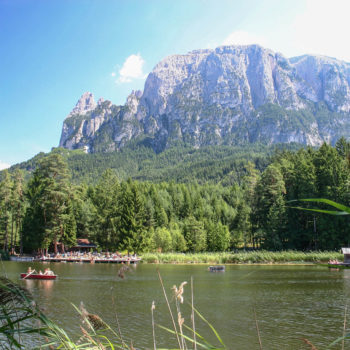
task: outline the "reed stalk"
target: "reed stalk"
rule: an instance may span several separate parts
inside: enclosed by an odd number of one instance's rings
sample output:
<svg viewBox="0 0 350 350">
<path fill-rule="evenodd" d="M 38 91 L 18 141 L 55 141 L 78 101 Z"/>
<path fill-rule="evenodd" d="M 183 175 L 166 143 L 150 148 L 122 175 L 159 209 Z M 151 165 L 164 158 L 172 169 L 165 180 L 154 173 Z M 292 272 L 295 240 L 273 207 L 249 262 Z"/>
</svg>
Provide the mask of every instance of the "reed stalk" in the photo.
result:
<svg viewBox="0 0 350 350">
<path fill-rule="evenodd" d="M 194 344 L 193 342 L 194 350 L 197 350 L 196 333 L 195 327 L 194 310 L 194 293 L 193 280 L 193 276 L 191 276 L 191 309 L 192 307 L 191 313 L 191 317 L 193 333 L 193 338 Z"/>
<path fill-rule="evenodd" d="M 255 322 L 255 324 L 257 332 L 258 337 L 259 345 L 260 350 L 264 349 L 262 347 L 262 345 L 260 333 L 259 327 L 257 319 L 256 310 L 254 305 L 253 310 Z"/>
<path fill-rule="evenodd" d="M 166 301 L 173 325 L 176 336 L 178 343 L 180 350 L 181 348 L 181 343 L 179 337 L 179 336 L 176 325 L 171 309 L 167 296 L 164 286 L 159 270 L 157 270 L 158 275 L 161 285 L 164 295 Z"/>
<path fill-rule="evenodd" d="M 154 350 L 156 350 L 156 343 L 155 332 L 154 315 L 155 304 L 153 300 L 152 302 L 151 310 L 152 318 L 152 332 L 153 336 Z"/>
<path fill-rule="evenodd" d="M 126 343 L 124 341 L 121 330 L 118 316 L 117 312 L 115 311 L 115 315 L 117 327 L 118 333 L 119 338 L 121 339 L 122 345 L 126 347 Z M 114 295 L 112 295 L 112 305 L 114 306 L 114 310 L 117 310 L 116 309 Z"/>
<path fill-rule="evenodd" d="M 346 329 L 347 312 L 347 303 L 345 306 L 344 315 L 343 330 L 342 348 L 342 350 L 344 350 L 345 343 Z"/>
</svg>

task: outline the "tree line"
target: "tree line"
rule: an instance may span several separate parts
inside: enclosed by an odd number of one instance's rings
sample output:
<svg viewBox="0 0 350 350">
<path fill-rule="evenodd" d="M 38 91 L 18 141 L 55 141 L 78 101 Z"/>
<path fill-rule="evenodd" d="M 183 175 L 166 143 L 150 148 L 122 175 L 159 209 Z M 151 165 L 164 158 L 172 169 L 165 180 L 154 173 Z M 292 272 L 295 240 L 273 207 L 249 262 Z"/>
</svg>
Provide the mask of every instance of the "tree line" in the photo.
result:
<svg viewBox="0 0 350 350">
<path fill-rule="evenodd" d="M 232 184 L 214 183 L 177 183 L 173 181 L 154 183 L 148 181 L 120 180 L 115 171 L 110 169 L 105 171 L 94 184 L 78 183 L 73 181 L 65 159 L 57 151 L 41 157 L 28 181 L 24 180 L 23 172 L 17 168 L 12 174 L 4 170 L 0 184 L 0 242 L 4 251 L 29 252 L 63 251 L 76 244 L 77 238 L 87 238 L 104 251 L 125 250 L 139 253 L 145 251 L 178 251 L 182 252 L 225 251 L 240 248 L 246 248 L 278 250 L 288 249 L 309 250 L 338 249 L 349 244 L 348 218 L 330 217 L 325 215 L 293 209 L 290 201 L 299 198 L 327 198 L 349 206 L 350 166 L 350 145 L 343 137 L 334 147 L 325 143 L 318 149 L 308 148 L 295 151 L 287 150 L 276 152 L 264 170 L 258 169 L 249 161 L 241 165 L 240 179 Z"/>
</svg>

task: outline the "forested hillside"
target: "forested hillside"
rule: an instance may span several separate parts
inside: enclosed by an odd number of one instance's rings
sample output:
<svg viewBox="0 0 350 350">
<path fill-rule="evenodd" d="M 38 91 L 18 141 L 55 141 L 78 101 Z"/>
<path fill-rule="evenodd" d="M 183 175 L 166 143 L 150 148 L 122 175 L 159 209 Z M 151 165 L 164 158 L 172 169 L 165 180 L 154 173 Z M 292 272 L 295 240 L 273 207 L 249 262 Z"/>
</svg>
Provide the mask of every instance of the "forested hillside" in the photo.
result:
<svg viewBox="0 0 350 350">
<path fill-rule="evenodd" d="M 69 150 L 62 148 L 55 148 L 50 152 L 59 154 L 66 160 L 71 176 L 71 181 L 76 184 L 84 183 L 95 184 L 106 169 L 111 169 L 119 180 L 133 179 L 143 181 L 159 182 L 164 181 L 173 181 L 181 183 L 195 182 L 202 183 L 221 183 L 225 185 L 240 183 L 240 179 L 245 175 L 245 165 L 248 161 L 252 162 L 259 171 L 263 171 L 270 161 L 271 156 L 284 149 L 295 150 L 299 149 L 302 145 L 294 144 L 275 145 L 247 144 L 243 146 L 209 146 L 198 149 L 181 145 L 168 149 L 161 153 L 155 153 L 152 148 L 144 146 L 137 146 L 131 143 L 118 152 L 87 154 L 80 150 Z M 41 153 L 29 160 L 13 166 L 8 170 L 12 173 L 17 169 L 24 170 L 25 179 L 29 179 L 37 164 L 47 154 Z M 3 173 L 0 171 L 0 180 Z"/>
<path fill-rule="evenodd" d="M 344 139 L 340 139 L 334 147 L 324 143 L 318 150 L 310 148 L 295 151 L 287 150 L 275 152 L 270 158 L 264 158 L 260 169 L 256 167 L 258 157 L 252 156 L 253 162 L 241 159 L 234 168 L 227 160 L 234 156 L 226 150 L 214 152 L 215 148 L 208 149 L 213 168 L 207 166 L 211 164 L 203 149 L 195 151 L 184 150 L 167 154 L 147 156 L 143 153 L 114 153 L 122 157 L 125 173 L 121 177 L 117 167 L 104 171 L 103 175 L 90 183 L 72 181 L 72 174 L 79 169 L 78 160 L 87 156 L 78 153 L 68 154 L 58 148 L 48 155 L 39 155 L 35 161 L 35 170 L 28 162 L 28 181 L 24 181 L 24 172 L 18 168 L 11 172 L 3 171 L 0 187 L 0 227 L 2 248 L 6 251 L 23 249 L 28 252 L 50 249 L 55 250 L 74 245 L 77 238 L 88 238 L 104 250 L 124 249 L 137 252 L 148 251 L 222 251 L 245 247 L 279 250 L 284 249 L 336 249 L 349 244 L 348 217 L 334 217 L 291 209 L 288 201 L 300 198 L 328 198 L 348 205 L 350 180 L 350 144 Z M 182 160 L 180 168 L 171 167 L 171 162 L 178 158 Z M 145 181 L 158 171 L 160 175 L 153 182 Z M 127 165 L 133 178 L 125 179 Z M 171 174 L 171 168 L 179 177 L 172 175 L 167 178 L 166 170 Z M 98 158 L 90 158 L 92 166 Z"/>
</svg>

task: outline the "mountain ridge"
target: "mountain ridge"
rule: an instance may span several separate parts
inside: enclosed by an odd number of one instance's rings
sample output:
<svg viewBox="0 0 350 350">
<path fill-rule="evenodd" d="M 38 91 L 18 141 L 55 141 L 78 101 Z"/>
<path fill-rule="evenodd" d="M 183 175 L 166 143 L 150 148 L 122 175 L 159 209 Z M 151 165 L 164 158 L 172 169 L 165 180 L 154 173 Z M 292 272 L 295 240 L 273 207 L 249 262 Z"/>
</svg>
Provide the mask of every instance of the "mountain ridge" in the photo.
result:
<svg viewBox="0 0 350 350">
<path fill-rule="evenodd" d="M 215 49 L 194 50 L 184 55 L 171 55 L 159 62 L 148 76 L 143 91 L 133 91 L 128 97 L 125 106 L 117 106 L 108 101 L 101 100 L 96 104 L 91 93 L 85 93 L 79 100 L 76 106 L 64 121 L 59 147 L 70 149 L 83 149 L 86 153 L 108 152 L 120 149 L 133 139 L 150 145 L 157 153 L 180 142 L 197 148 L 208 145 L 230 145 L 259 142 L 269 144 L 294 142 L 315 146 L 325 142 L 335 143 L 341 136 L 350 137 L 350 64 L 331 57 L 304 55 L 288 59 L 281 54 L 257 45 L 240 46 L 222 46 Z"/>
</svg>

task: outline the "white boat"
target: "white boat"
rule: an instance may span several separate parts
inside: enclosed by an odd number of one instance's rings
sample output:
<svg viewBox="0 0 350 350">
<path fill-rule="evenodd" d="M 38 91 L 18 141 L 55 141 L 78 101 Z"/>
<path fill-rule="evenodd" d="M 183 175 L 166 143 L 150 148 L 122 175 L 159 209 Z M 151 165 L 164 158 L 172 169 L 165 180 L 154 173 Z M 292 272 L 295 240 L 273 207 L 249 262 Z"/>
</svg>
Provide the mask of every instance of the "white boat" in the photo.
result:
<svg viewBox="0 0 350 350">
<path fill-rule="evenodd" d="M 224 272 L 225 270 L 225 266 L 223 265 L 217 265 L 213 266 L 209 266 L 208 270 L 212 272 L 218 272 L 216 271 Z"/>
</svg>

